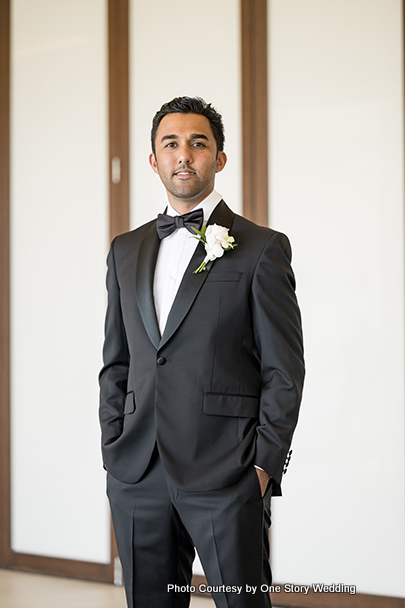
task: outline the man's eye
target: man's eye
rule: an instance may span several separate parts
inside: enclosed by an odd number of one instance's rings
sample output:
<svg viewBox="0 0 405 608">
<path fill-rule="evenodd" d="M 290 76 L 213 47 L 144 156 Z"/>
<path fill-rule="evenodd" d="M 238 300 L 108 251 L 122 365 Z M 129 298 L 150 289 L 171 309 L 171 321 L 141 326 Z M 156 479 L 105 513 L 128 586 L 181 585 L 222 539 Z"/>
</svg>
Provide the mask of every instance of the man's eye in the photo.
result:
<svg viewBox="0 0 405 608">
<path fill-rule="evenodd" d="M 175 147 L 176 143 L 177 142 L 169 142 L 166 146 L 166 147 L 171 148 L 171 147 Z"/>
<path fill-rule="evenodd" d="M 193 142 L 193 146 L 196 147 L 205 147 L 204 143 L 196 141 L 197 142 Z"/>
</svg>

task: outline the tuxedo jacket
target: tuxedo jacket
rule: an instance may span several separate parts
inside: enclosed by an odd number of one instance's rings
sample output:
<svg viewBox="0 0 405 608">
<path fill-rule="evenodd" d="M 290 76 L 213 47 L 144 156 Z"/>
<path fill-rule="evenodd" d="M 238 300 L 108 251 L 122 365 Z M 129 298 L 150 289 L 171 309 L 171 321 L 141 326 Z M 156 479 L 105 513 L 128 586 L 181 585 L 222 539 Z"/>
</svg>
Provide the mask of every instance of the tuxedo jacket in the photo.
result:
<svg viewBox="0 0 405 608">
<path fill-rule="evenodd" d="M 188 492 L 223 488 L 237 482 L 249 466 L 259 465 L 273 478 L 273 495 L 278 493 L 298 415 L 304 376 L 303 350 L 300 314 L 295 294 L 295 279 L 290 265 L 291 251 L 287 236 L 268 228 L 261 227 L 232 212 L 222 200 L 215 209 L 208 222 L 227 227 L 239 246 L 212 262 L 201 273 L 193 274 L 205 257 L 205 247 L 199 243 L 181 282 L 162 336 L 159 330 L 154 304 L 153 289 L 154 271 L 160 243 L 154 220 L 131 232 L 118 236 L 112 243 L 107 262 L 108 303 L 105 326 L 104 365 L 100 373 L 100 414 L 104 466 L 113 476 L 126 483 L 137 483 L 145 471 L 156 443 L 166 472 L 177 487 Z"/>
</svg>

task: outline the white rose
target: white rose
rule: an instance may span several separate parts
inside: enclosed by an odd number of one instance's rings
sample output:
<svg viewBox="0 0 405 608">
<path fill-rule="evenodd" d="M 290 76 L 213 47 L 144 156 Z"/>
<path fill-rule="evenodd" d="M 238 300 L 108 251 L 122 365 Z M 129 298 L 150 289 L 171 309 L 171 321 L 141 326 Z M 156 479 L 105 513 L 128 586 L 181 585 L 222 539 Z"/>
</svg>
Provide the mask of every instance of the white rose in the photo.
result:
<svg viewBox="0 0 405 608">
<path fill-rule="evenodd" d="M 221 242 L 227 238 L 228 238 L 228 229 L 224 227 L 213 224 L 214 225 L 208 225 L 206 233 L 207 243 L 209 239 L 211 241 L 215 240 L 216 242 Z"/>
<path fill-rule="evenodd" d="M 200 238 L 196 237 L 204 243 L 206 254 L 204 261 L 194 272 L 195 273 L 202 272 L 209 261 L 213 261 L 218 258 L 222 257 L 225 251 L 235 248 L 238 244 L 234 243 L 234 238 L 228 235 L 229 229 L 215 224 L 211 224 L 202 233 L 196 230 L 196 234 L 200 234 Z"/>
<path fill-rule="evenodd" d="M 228 234 L 229 229 L 214 224 L 209 226 L 208 227 L 206 233 L 206 243 L 207 249 L 212 250 L 215 246 L 215 251 L 218 251 L 216 257 L 221 257 L 222 253 L 219 255 L 219 248 L 215 245 L 220 245 L 222 249 L 226 249 L 229 247 L 229 243 L 234 241 L 233 237 L 229 237 Z"/>
<path fill-rule="evenodd" d="M 223 256 L 224 250 L 220 243 L 215 242 L 211 244 L 209 244 L 207 239 L 206 251 L 208 260 L 212 261 L 219 257 Z"/>
<path fill-rule="evenodd" d="M 207 227 L 206 235 L 207 234 L 212 234 L 217 237 L 217 236 L 223 234 L 224 232 L 227 236 L 229 229 L 224 227 L 223 227 L 216 224 L 212 224 Z"/>
</svg>

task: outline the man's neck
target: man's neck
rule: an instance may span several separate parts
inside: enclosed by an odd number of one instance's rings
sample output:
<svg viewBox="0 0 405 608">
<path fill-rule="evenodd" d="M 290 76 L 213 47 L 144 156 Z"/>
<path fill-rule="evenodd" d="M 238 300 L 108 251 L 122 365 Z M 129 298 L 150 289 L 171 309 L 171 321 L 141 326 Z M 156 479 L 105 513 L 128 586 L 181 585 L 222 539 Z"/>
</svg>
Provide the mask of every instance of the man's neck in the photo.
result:
<svg viewBox="0 0 405 608">
<path fill-rule="evenodd" d="M 214 190 L 214 185 L 209 191 L 204 193 L 196 198 L 197 199 L 187 200 L 179 199 L 173 196 L 168 193 L 168 199 L 171 207 L 181 215 L 190 212 L 209 196 Z"/>
<path fill-rule="evenodd" d="M 210 194 L 199 203 L 193 207 L 186 210 L 186 213 L 191 210 L 197 208 L 202 208 L 204 215 L 204 221 L 207 221 L 210 216 L 215 208 L 222 198 L 221 194 L 214 189 Z M 175 215 L 179 214 L 183 215 L 182 213 L 173 207 L 169 200 L 166 212 L 170 215 Z"/>
<path fill-rule="evenodd" d="M 200 201 L 193 203 L 180 203 L 180 204 L 176 201 L 169 201 L 172 208 L 181 215 L 183 215 L 193 210 L 201 201 Z"/>
</svg>

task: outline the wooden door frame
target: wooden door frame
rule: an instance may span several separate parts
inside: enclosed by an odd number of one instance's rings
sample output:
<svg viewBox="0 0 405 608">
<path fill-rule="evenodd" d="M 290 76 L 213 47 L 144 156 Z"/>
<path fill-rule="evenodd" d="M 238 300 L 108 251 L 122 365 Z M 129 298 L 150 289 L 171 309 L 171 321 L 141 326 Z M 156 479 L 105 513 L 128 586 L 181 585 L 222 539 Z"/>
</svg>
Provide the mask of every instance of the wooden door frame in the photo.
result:
<svg viewBox="0 0 405 608">
<path fill-rule="evenodd" d="M 267 54 L 267 0 L 241 0 L 241 65 L 242 89 L 241 93 L 242 103 L 242 169 L 243 215 L 258 224 L 268 226 L 268 142 L 269 138 L 268 127 L 268 87 Z"/>
</svg>

